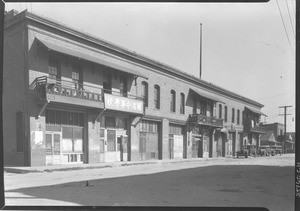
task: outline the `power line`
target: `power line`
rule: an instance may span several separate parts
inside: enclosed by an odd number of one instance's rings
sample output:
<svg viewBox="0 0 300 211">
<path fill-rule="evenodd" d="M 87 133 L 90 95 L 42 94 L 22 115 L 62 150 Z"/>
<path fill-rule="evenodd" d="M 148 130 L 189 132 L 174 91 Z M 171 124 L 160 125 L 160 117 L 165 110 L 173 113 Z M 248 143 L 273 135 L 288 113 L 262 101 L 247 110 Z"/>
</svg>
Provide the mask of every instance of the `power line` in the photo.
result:
<svg viewBox="0 0 300 211">
<path fill-rule="evenodd" d="M 291 106 L 281 106 L 278 108 L 284 108 L 284 114 L 279 114 L 280 116 L 284 115 L 284 133 L 283 146 L 284 155 L 286 152 L 286 136 L 287 138 L 286 133 L 286 117 L 287 115 L 291 115 L 292 114 L 287 114 L 286 112 L 288 107 L 293 107 Z"/>
<path fill-rule="evenodd" d="M 289 17 L 291 23 L 292 29 L 294 36 L 295 38 L 294 26 L 291 18 L 290 11 L 288 5 L 287 0 L 284 2 L 286 2 L 286 6 L 288 11 Z"/>
<path fill-rule="evenodd" d="M 282 21 L 285 31 L 289 44 L 290 45 L 293 56 L 294 56 L 294 54 L 291 44 L 287 31 L 283 18 L 280 7 L 278 1 L 279 0 L 276 0 L 279 12 L 280 12 L 280 14 Z"/>
</svg>

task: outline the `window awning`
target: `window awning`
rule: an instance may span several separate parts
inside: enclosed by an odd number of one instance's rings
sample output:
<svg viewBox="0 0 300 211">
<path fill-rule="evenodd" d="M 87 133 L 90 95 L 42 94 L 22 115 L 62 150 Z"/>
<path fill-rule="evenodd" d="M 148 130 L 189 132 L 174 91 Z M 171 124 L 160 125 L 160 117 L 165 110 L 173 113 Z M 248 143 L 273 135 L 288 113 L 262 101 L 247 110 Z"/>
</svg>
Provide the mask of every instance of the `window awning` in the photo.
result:
<svg viewBox="0 0 300 211">
<path fill-rule="evenodd" d="M 252 108 L 250 108 L 246 106 L 244 107 L 246 108 L 254 113 L 256 113 L 267 117 L 267 115 L 263 113 L 259 110 Z"/>
<path fill-rule="evenodd" d="M 128 68 L 103 59 L 99 57 L 93 55 L 85 54 L 85 53 L 78 50 L 72 49 L 72 48 L 60 45 L 53 42 L 44 40 L 40 38 L 35 38 L 47 48 L 54 51 L 79 58 L 82 59 L 100 64 L 117 70 L 128 73 L 129 74 L 134 75 L 148 79 L 148 77 L 147 77 L 139 71 L 134 69 Z M 93 54 L 98 54 L 95 52 L 93 52 Z"/>
<path fill-rule="evenodd" d="M 212 100 L 216 102 L 218 102 L 225 103 L 223 102 L 219 99 L 218 98 L 205 93 L 203 93 L 199 91 L 193 90 L 195 89 L 189 89 L 191 90 L 200 96 L 206 98 L 210 100 Z"/>
</svg>

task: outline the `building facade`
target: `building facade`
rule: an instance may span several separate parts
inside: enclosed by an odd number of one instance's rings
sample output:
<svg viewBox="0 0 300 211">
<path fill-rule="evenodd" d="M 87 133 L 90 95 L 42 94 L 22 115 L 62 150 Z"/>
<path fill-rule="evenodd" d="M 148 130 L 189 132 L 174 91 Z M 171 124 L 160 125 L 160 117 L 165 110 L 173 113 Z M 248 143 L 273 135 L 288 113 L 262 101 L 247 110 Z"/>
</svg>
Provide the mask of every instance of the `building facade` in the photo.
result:
<svg viewBox="0 0 300 211">
<path fill-rule="evenodd" d="M 259 126 L 262 104 L 212 84 L 164 64 L 100 39 L 76 30 L 51 20 L 26 11 L 19 13 L 12 11 L 5 14 L 4 40 L 4 90 L 3 97 L 4 141 L 4 165 L 29 166 L 58 165 L 64 164 L 114 162 L 160 159 L 207 158 L 232 156 L 244 145 L 258 145 L 259 135 L 265 132 Z"/>
</svg>

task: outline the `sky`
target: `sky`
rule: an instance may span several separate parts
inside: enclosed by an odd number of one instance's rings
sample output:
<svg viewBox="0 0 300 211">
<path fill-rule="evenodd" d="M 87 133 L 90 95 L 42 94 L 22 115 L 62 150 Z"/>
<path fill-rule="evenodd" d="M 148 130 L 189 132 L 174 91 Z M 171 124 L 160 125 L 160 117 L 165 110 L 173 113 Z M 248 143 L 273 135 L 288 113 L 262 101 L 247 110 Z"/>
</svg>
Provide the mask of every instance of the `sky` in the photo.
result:
<svg viewBox="0 0 300 211">
<path fill-rule="evenodd" d="M 262 110 L 268 117 L 262 117 L 263 122 L 270 123 L 276 122 L 284 123 L 282 115 L 285 111 L 279 106 L 294 106 L 287 109 L 287 127 L 288 132 L 295 132 L 295 0 L 271 0 L 266 3 L 119 3 L 5 3 L 5 11 L 15 9 L 19 11 L 27 10 L 59 22 L 97 37 L 171 66 L 199 78 L 200 44 L 200 23 L 202 23 L 202 79 L 221 87 L 254 100 L 264 105 Z"/>
</svg>

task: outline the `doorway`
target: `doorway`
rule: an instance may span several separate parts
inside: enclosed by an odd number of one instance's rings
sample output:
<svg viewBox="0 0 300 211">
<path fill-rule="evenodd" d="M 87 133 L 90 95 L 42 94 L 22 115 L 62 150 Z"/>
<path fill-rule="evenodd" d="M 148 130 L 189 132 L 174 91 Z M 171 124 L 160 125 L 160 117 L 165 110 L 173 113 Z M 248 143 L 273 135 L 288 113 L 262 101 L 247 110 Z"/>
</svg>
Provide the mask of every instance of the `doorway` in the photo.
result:
<svg viewBox="0 0 300 211">
<path fill-rule="evenodd" d="M 55 132 L 47 132 L 46 135 L 46 165 L 52 165 L 61 164 L 61 133 Z"/>
</svg>

